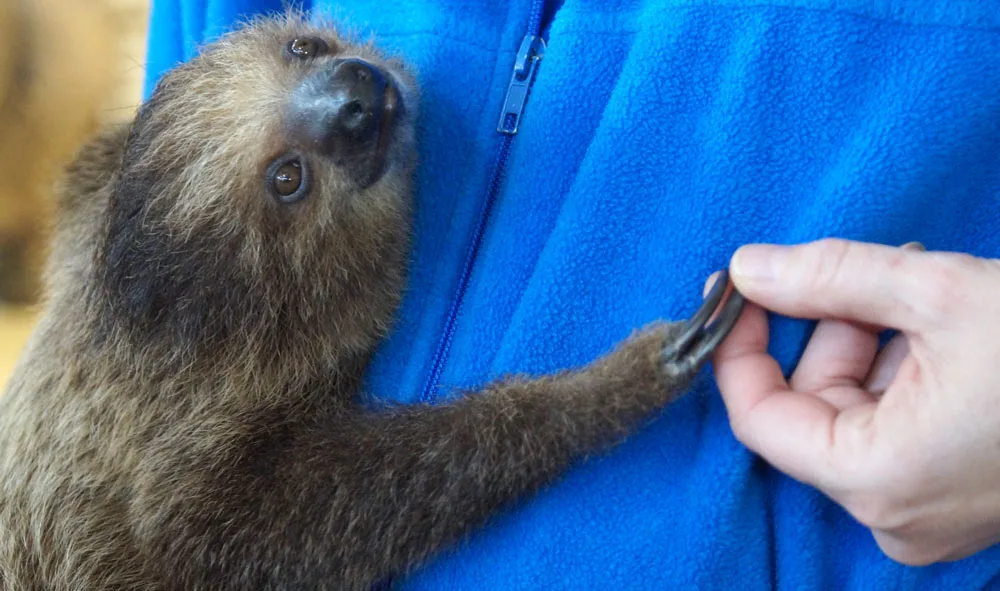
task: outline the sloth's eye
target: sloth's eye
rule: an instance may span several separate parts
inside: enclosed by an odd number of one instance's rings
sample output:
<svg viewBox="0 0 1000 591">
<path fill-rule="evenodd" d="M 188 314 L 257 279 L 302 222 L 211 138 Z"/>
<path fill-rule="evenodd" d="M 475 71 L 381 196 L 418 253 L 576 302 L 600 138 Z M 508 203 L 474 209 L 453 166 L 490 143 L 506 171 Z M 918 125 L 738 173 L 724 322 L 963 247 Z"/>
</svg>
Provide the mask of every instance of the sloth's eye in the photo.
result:
<svg viewBox="0 0 1000 591">
<path fill-rule="evenodd" d="M 328 48 L 326 42 L 321 39 L 314 37 L 304 37 L 294 39 L 288 43 L 287 50 L 290 55 L 297 58 L 306 59 L 315 57 L 326 52 Z"/>
<path fill-rule="evenodd" d="M 274 162 L 269 168 L 267 178 L 270 190 L 280 202 L 288 204 L 295 203 L 305 198 L 308 193 L 308 178 L 307 171 L 301 159 L 297 157 L 285 157 Z"/>
<path fill-rule="evenodd" d="M 276 193 L 282 197 L 287 197 L 295 193 L 301 187 L 302 181 L 302 176 L 301 163 L 294 161 L 285 164 L 278 168 L 274 177 L 273 183 Z"/>
</svg>

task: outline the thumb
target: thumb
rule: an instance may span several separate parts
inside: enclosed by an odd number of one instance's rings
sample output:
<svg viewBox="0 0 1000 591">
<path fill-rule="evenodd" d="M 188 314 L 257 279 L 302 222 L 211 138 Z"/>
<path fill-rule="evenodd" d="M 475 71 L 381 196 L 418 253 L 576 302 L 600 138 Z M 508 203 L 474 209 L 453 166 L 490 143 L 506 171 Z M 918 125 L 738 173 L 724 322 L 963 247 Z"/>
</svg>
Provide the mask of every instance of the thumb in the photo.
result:
<svg viewBox="0 0 1000 591">
<path fill-rule="evenodd" d="M 924 255 L 917 249 L 903 248 L 833 239 L 826 239 L 797 246 L 786 246 L 759 244 L 741 247 L 733 256 L 730 269 L 733 282 L 746 297 L 771 310 L 787 315 L 810 319 L 833 318 L 858 321 L 910 331 L 918 330 L 922 323 L 913 306 L 904 301 L 908 294 L 920 293 L 919 279 L 924 275 L 919 258 Z"/>
</svg>

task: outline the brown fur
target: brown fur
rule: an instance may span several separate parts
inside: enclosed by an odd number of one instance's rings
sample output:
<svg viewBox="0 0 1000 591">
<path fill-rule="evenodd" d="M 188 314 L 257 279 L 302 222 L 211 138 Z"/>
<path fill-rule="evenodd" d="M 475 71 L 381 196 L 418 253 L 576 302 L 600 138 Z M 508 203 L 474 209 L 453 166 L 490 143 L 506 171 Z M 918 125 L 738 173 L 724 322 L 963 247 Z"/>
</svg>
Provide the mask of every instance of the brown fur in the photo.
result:
<svg viewBox="0 0 1000 591">
<path fill-rule="evenodd" d="M 109 96 L 113 81 L 112 52 L 110 13 L 94 0 L 0 0 L 0 179 L 0 285 L 0 300 L 27 302 L 37 299 L 52 208 L 48 190 L 57 172 L 98 125 L 99 108 Z"/>
<path fill-rule="evenodd" d="M 665 372 L 661 352 L 677 325 L 652 325 L 588 367 L 540 378 L 511 377 L 443 405 L 366 409 L 355 403 L 365 361 L 391 323 L 403 284 L 408 245 L 410 175 L 413 167 L 413 83 L 398 64 L 294 18 L 258 21 L 170 73 L 130 126 L 108 130 L 82 150 L 62 185 L 60 218 L 48 274 L 50 292 L 43 317 L 7 393 L 0 400 L 0 585 L 5 589 L 363 589 L 384 576 L 406 571 L 480 524 L 510 501 L 552 482 L 575 461 L 613 446 L 685 389 L 692 376 Z M 281 47 L 304 31 L 323 36 L 345 55 L 361 56 L 401 76 L 411 113 L 400 124 L 385 176 L 363 191 L 346 181 L 343 169 L 328 162 L 318 167 L 316 187 L 308 201 L 283 208 L 262 189 L 262 169 L 282 150 L 281 115 L 284 102 L 305 67 L 283 61 Z"/>
</svg>

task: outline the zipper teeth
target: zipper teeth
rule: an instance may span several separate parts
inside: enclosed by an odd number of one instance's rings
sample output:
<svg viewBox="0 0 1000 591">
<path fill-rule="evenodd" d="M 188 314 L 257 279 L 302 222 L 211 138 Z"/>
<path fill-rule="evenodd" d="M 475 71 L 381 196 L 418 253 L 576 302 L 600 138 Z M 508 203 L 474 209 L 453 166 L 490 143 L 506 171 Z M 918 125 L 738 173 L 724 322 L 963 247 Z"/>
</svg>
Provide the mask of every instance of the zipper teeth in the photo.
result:
<svg viewBox="0 0 1000 591">
<path fill-rule="evenodd" d="M 507 135 L 502 139 L 484 203 L 472 239 L 471 245 L 466 257 L 456 293 L 451 304 L 443 333 L 433 360 L 432 369 L 421 397 L 422 402 L 433 402 L 436 398 L 434 391 L 443 368 L 445 358 L 449 354 L 455 332 L 457 318 L 478 252 L 483 234 L 490 211 L 498 193 L 504 173 L 504 169 L 513 136 Z"/>
<path fill-rule="evenodd" d="M 456 330 L 456 322 L 481 243 L 482 236 L 494 202 L 499 192 L 513 136 L 504 134 L 499 145 L 496 158 L 484 201 L 465 261 L 456 292 L 452 300 L 441 337 L 437 346 L 430 372 L 424 385 L 420 400 L 425 403 L 433 403 L 437 398 L 435 390 L 451 347 Z M 526 35 L 538 36 L 543 14 L 545 0 L 533 0 Z"/>
<path fill-rule="evenodd" d="M 532 6 L 532 12 L 529 21 L 527 35 L 538 36 L 541 24 L 541 20 L 543 16 L 545 0 L 534 0 Z"/>
</svg>

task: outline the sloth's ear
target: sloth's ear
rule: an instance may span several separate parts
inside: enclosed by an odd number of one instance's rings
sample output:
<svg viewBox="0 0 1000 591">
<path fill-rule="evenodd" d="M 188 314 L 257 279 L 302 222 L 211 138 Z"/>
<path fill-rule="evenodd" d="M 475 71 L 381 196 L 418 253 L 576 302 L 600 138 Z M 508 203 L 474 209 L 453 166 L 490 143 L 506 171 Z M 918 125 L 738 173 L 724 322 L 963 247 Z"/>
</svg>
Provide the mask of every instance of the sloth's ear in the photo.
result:
<svg viewBox="0 0 1000 591">
<path fill-rule="evenodd" d="M 66 215 L 96 197 L 97 193 L 107 186 L 121 166 L 122 158 L 131 122 L 107 124 L 101 129 L 79 149 L 57 183 L 55 190 L 55 194 L 61 215 Z"/>
</svg>

